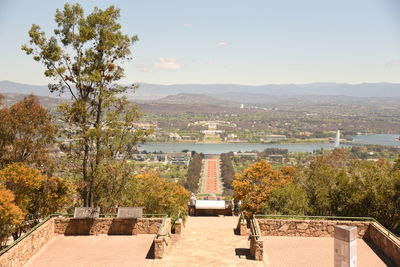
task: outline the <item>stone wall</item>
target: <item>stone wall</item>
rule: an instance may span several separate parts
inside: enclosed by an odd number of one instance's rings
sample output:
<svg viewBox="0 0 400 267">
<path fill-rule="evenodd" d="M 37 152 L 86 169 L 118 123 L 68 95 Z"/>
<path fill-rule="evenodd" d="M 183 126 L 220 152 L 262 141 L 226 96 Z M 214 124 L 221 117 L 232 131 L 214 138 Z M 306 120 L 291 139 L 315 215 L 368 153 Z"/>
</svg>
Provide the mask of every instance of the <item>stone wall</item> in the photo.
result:
<svg viewBox="0 0 400 267">
<path fill-rule="evenodd" d="M 380 228 L 380 226 L 374 223 L 371 223 L 370 227 L 368 229 L 365 234 L 365 238 L 372 241 L 378 248 L 398 266 L 400 266 L 400 241 L 393 238 L 393 239 L 386 235 Z"/>
<path fill-rule="evenodd" d="M 291 236 L 314 237 L 333 237 L 334 229 L 333 225 L 348 225 L 357 227 L 358 234 L 358 238 L 362 238 L 370 223 L 371 222 L 357 221 L 349 221 L 319 220 L 293 220 L 271 219 L 257 219 L 261 232 L 262 236 Z"/>
<path fill-rule="evenodd" d="M 34 231 L 5 253 L 0 256 L 0 267 L 18 267 L 22 266 L 46 243 L 54 236 L 54 218 L 51 218 L 46 222 Z"/>
<path fill-rule="evenodd" d="M 98 235 L 102 234 L 115 235 L 124 235 L 147 234 L 157 234 L 162 222 L 163 218 L 144 218 L 132 219 L 110 218 L 81 219 L 67 218 L 55 218 L 54 223 L 54 230 L 56 234 L 75 235 Z"/>
</svg>

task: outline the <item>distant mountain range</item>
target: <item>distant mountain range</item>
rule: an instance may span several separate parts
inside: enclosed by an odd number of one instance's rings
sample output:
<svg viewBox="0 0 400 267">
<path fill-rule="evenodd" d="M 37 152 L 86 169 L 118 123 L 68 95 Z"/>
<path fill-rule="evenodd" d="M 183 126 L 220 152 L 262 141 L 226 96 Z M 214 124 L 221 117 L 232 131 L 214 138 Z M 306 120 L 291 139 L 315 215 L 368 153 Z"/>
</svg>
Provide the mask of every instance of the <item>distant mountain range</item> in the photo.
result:
<svg viewBox="0 0 400 267">
<path fill-rule="evenodd" d="M 328 96 L 340 96 L 341 100 L 347 97 L 354 98 L 372 98 L 379 97 L 396 98 L 400 97 L 400 84 L 390 83 L 374 83 L 352 84 L 323 83 L 272 85 L 264 85 L 258 86 L 227 84 L 191 84 L 163 85 L 143 83 L 139 83 L 139 89 L 127 95 L 130 100 L 143 102 L 146 101 L 175 104 L 184 103 L 188 104 L 193 103 L 203 103 L 219 105 L 223 103 L 226 105 L 233 104 L 227 102 L 246 103 L 269 103 L 274 100 L 296 97 L 305 98 L 303 97 L 318 96 L 324 98 Z M 38 86 L 23 84 L 7 81 L 0 81 L 0 93 L 33 94 L 40 96 L 53 97 L 60 97 L 56 94 L 51 94 L 46 86 Z"/>
</svg>

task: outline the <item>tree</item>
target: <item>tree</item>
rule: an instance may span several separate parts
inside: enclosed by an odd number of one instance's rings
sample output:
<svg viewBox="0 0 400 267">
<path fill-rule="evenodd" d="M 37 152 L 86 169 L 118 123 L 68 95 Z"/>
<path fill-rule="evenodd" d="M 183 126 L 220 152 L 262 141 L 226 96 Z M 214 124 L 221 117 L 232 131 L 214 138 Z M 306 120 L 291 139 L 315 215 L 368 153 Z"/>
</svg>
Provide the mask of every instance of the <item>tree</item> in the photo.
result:
<svg viewBox="0 0 400 267">
<path fill-rule="evenodd" d="M 65 180 L 55 177 L 48 177 L 40 173 L 39 170 L 27 167 L 21 163 L 13 163 L 0 170 L 0 183 L 13 193 L 15 197 L 14 202 L 22 211 L 25 215 L 24 221 L 30 224 L 34 224 L 38 222 L 38 220 L 50 214 L 58 211 L 71 203 L 70 196 L 70 186 Z M 22 230 L 21 228 L 19 232 L 15 233 L 14 237 L 18 237 Z"/>
<path fill-rule="evenodd" d="M 299 184 L 293 182 L 289 182 L 281 186 L 276 188 L 271 191 L 267 198 L 267 201 L 263 205 L 263 213 L 270 214 L 299 215 L 305 215 L 309 210 L 309 202 L 307 194 Z"/>
<path fill-rule="evenodd" d="M 332 152 L 311 158 L 310 166 L 304 169 L 304 176 L 301 182 L 303 183 L 304 188 L 308 195 L 313 215 L 335 215 L 338 209 L 338 205 L 342 205 L 341 198 L 337 195 L 340 194 L 345 197 L 349 197 L 349 194 L 343 194 L 345 191 L 338 190 L 348 187 L 345 187 L 347 177 L 345 168 L 346 164 L 346 152 L 342 149 L 336 149 Z M 335 192 L 338 194 L 334 197 Z"/>
<path fill-rule="evenodd" d="M 267 200 L 269 193 L 274 189 L 292 180 L 294 174 L 296 169 L 292 167 L 284 167 L 279 170 L 274 170 L 264 159 L 263 161 L 257 162 L 251 165 L 242 173 L 236 176 L 236 178 L 233 182 L 234 194 L 233 196 L 235 200 L 242 200 L 242 209 L 246 217 L 250 217 L 254 214 L 261 212 L 263 203 Z"/>
<path fill-rule="evenodd" d="M 123 204 L 134 206 L 143 206 L 146 213 L 153 213 L 157 214 L 162 213 L 168 214 L 173 219 L 177 219 L 179 212 L 183 216 L 187 214 L 187 207 L 189 199 L 189 192 L 182 186 L 175 182 L 160 178 L 158 174 L 154 172 L 150 173 L 145 173 L 140 175 L 136 175 L 130 183 L 131 187 L 127 190 L 128 196 Z"/>
<path fill-rule="evenodd" d="M 15 226 L 23 221 L 24 214 L 18 206 L 14 203 L 14 199 L 15 199 L 14 195 L 11 191 L 6 189 L 3 185 L 0 185 L 0 249 L 5 246 L 8 239 L 11 234 L 15 229 Z"/>
<path fill-rule="evenodd" d="M 188 168 L 186 180 L 185 184 L 185 188 L 192 192 L 197 192 L 198 190 L 202 166 L 202 154 L 194 153 L 193 152 Z"/>
<path fill-rule="evenodd" d="M 220 155 L 221 163 L 221 175 L 223 179 L 224 183 L 224 187 L 225 187 L 227 191 L 231 191 L 233 189 L 232 187 L 232 183 L 235 177 L 235 171 L 233 166 L 232 159 L 233 153 L 231 152 L 229 153 L 223 153 Z"/>
<path fill-rule="evenodd" d="M 126 160 L 132 152 L 137 142 L 142 140 L 148 132 L 133 129 L 133 123 L 139 115 L 136 106 L 129 102 L 123 95 L 137 86 L 123 86 L 115 84 L 124 76 L 124 69 L 120 66 L 123 61 L 130 60 L 130 47 L 138 40 L 138 36 L 131 37 L 122 33 L 121 26 L 117 21 L 120 15 L 119 9 L 111 6 L 104 10 L 97 8 L 90 14 L 85 16 L 83 8 L 78 4 L 65 4 L 64 9 L 56 11 L 55 18 L 58 27 L 54 30 L 55 35 L 47 38 L 38 25 L 33 25 L 29 31 L 30 45 L 23 45 L 22 49 L 35 60 L 44 64 L 45 68 L 44 76 L 53 78 L 56 82 L 49 85 L 50 91 L 61 94 L 66 93 L 70 95 L 72 102 L 63 104 L 60 109 L 64 117 L 65 122 L 69 124 L 69 132 L 74 139 L 73 155 L 79 163 L 79 171 L 83 184 L 82 196 L 85 207 L 97 205 L 95 201 L 96 179 L 103 165 L 113 160 Z"/>
<path fill-rule="evenodd" d="M 48 153 L 48 148 L 54 141 L 56 129 L 52 123 L 51 118 L 46 109 L 41 106 L 37 98 L 33 95 L 29 95 L 19 102 L 13 105 L 9 108 L 0 109 L 0 167 L 15 162 L 23 162 L 27 164 L 35 165 L 39 167 L 49 162 Z"/>
</svg>

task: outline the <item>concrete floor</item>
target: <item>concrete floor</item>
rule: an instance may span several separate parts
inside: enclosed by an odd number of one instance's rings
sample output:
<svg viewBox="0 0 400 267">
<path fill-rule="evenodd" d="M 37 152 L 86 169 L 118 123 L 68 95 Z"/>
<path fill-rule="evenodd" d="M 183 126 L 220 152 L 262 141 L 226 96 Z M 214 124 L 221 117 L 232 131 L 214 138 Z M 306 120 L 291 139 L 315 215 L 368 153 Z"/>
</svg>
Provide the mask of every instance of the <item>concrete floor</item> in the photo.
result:
<svg viewBox="0 0 400 267">
<path fill-rule="evenodd" d="M 97 236 L 65 236 L 61 235 L 53 238 L 37 253 L 29 260 L 25 266 L 34 267 L 44 267 L 61 266 L 65 267 L 72 266 L 76 267 L 103 266 L 150 266 L 153 260 L 145 258 L 152 244 L 155 235 L 114 236 L 103 235 Z"/>
<path fill-rule="evenodd" d="M 234 235 L 234 230 L 238 221 L 238 217 L 189 217 L 185 228 L 183 228 L 182 233 L 178 240 L 174 243 L 163 259 L 154 261 L 152 266 L 156 267 L 161 266 L 175 267 L 198 266 L 216 267 L 225 266 L 264 266 L 262 262 L 249 259 L 249 246 L 248 236 L 242 236 Z"/>
<path fill-rule="evenodd" d="M 277 267 L 290 267 L 294 266 L 299 267 L 307 266 L 308 267 L 333 266 L 334 258 L 334 238 L 303 237 L 283 237 L 268 236 L 263 237 L 264 245 L 264 261 L 266 266 Z M 358 266 L 363 267 L 370 267 L 391 266 L 390 263 L 386 264 L 363 239 L 357 239 L 357 254 Z"/>
<path fill-rule="evenodd" d="M 146 259 L 155 235 L 119 236 L 57 236 L 53 238 L 37 253 L 30 259 L 26 265 L 31 267 L 46 266 L 137 266 L 150 266 L 154 267 L 165 266 L 243 266 L 298 267 L 306 266 L 308 267 L 333 266 L 334 238 L 292 237 L 262 237 L 264 244 L 264 262 L 252 260 L 249 254 L 249 245 L 248 236 L 242 236 L 234 235 L 234 230 L 238 221 L 238 217 L 189 217 L 181 235 L 174 235 L 172 247 L 164 254 L 164 258 L 160 260 Z M 386 261 L 382 260 L 366 242 L 358 238 L 357 242 L 358 256 L 358 266 L 366 267 L 395 266 Z"/>
</svg>

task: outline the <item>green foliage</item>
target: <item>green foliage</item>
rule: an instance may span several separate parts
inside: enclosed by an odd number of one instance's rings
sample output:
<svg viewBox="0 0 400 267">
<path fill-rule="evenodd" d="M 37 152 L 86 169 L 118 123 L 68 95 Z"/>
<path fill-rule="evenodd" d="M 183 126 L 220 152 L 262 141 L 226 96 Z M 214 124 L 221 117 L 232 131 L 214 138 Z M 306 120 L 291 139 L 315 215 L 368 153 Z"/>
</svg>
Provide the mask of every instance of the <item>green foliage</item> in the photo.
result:
<svg viewBox="0 0 400 267">
<path fill-rule="evenodd" d="M 233 189 L 232 184 L 232 183 L 235 178 L 235 171 L 232 163 L 232 159 L 233 153 L 223 153 L 220 155 L 221 165 L 221 174 L 224 184 L 225 189 L 229 190 L 228 191 Z"/>
<path fill-rule="evenodd" d="M 355 160 L 347 160 L 344 151 L 336 150 L 331 153 L 315 157 L 312 161 L 309 168 L 304 168 L 298 183 L 307 193 L 309 199 L 310 209 L 309 215 L 355 216 L 368 217 L 373 217 L 390 229 L 398 233 L 400 230 L 400 223 L 398 218 L 400 218 L 399 201 L 400 191 L 399 180 L 400 173 L 394 164 L 393 166 L 384 160 L 375 161 Z"/>
<path fill-rule="evenodd" d="M 185 188 L 192 192 L 196 192 L 198 191 L 200 178 L 202 167 L 202 155 L 197 153 L 194 153 L 190 161 L 188 169 L 186 181 L 185 186 Z"/>
<path fill-rule="evenodd" d="M 272 190 L 268 196 L 266 201 L 263 206 L 263 213 L 268 214 L 279 214 L 290 215 L 294 214 L 299 215 L 303 215 L 309 212 L 309 200 L 307 194 L 301 186 L 292 182 L 290 182 L 285 184 L 278 188 Z"/>
</svg>

